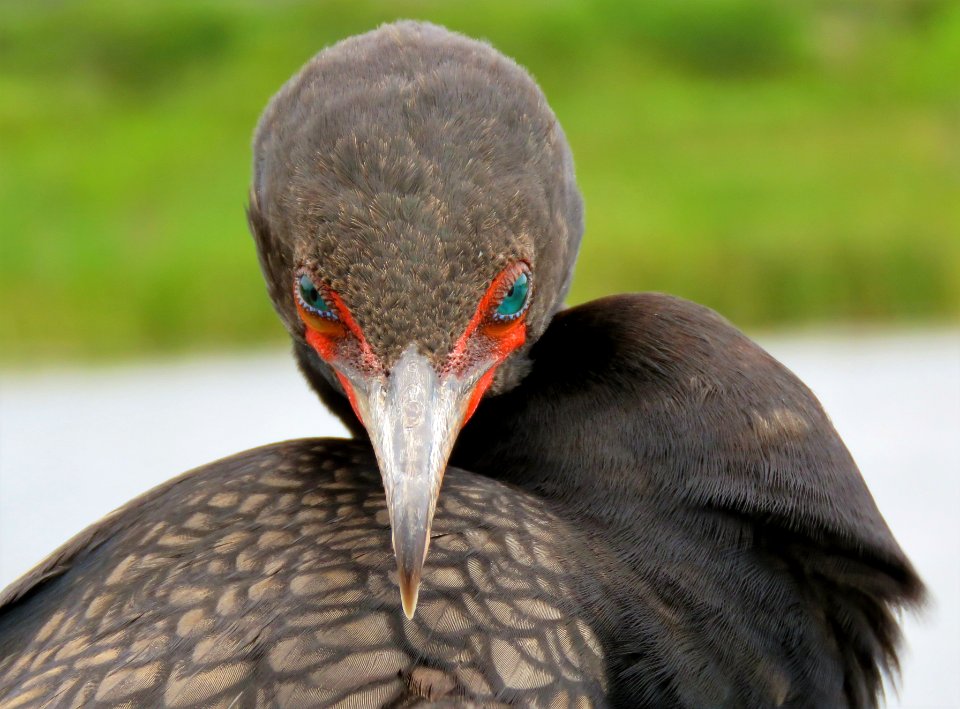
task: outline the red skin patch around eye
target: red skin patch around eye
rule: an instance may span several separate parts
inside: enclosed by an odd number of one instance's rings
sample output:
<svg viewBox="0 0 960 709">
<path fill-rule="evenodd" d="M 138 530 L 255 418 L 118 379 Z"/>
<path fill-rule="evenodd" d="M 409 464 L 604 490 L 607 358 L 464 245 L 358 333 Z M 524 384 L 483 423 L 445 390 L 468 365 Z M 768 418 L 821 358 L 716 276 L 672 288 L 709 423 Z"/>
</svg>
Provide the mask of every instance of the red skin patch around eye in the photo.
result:
<svg viewBox="0 0 960 709">
<path fill-rule="evenodd" d="M 339 320 L 332 320 L 315 315 L 305 310 L 295 295 L 295 300 L 298 314 L 305 327 L 305 339 L 324 361 L 331 362 L 336 356 L 340 345 L 348 331 L 356 337 L 361 349 L 361 365 L 373 371 L 381 371 L 381 365 L 339 295 L 329 290 L 324 293 L 333 304 Z M 364 422 L 357 405 L 356 395 L 352 383 L 334 367 L 334 372 L 340 382 L 358 420 Z"/>
<path fill-rule="evenodd" d="M 511 322 L 508 330 L 493 335 L 494 342 L 495 362 L 481 378 L 475 387 L 465 413 L 461 426 L 465 424 L 475 412 L 482 398 L 493 382 L 496 371 L 509 354 L 524 344 L 526 337 L 526 327 L 522 316 L 515 321 Z"/>
<path fill-rule="evenodd" d="M 360 328 L 357 324 L 343 301 L 335 291 L 329 290 L 326 293 L 330 298 L 334 306 L 334 310 L 347 328 L 356 338 L 361 348 L 361 366 L 365 369 L 378 372 L 382 371 L 382 367 L 378 359 L 367 342 Z"/>
<path fill-rule="evenodd" d="M 469 367 L 473 347 L 484 349 L 484 360 L 492 356 L 493 363 L 479 380 L 471 394 L 461 426 L 470 419 L 492 383 L 498 368 L 509 355 L 525 343 L 527 331 L 524 314 L 514 320 L 504 322 L 493 319 L 492 313 L 514 279 L 529 266 L 521 261 L 501 271 L 481 300 L 470 322 L 454 346 L 440 375 L 461 374 Z M 315 315 L 306 310 L 295 295 L 298 314 L 305 327 L 305 340 L 329 364 L 336 358 L 343 340 L 350 332 L 356 339 L 360 348 L 361 366 L 368 371 L 382 374 L 382 366 L 365 339 L 362 332 L 343 301 L 336 292 L 326 288 L 323 295 L 332 304 L 339 320 L 332 320 Z M 334 368 L 336 374 L 358 419 L 363 422 L 357 406 L 356 395 L 348 379 Z M 484 343 L 473 343 L 475 337 L 483 337 Z"/>
<path fill-rule="evenodd" d="M 492 350 L 494 363 L 482 377 L 472 393 L 462 424 L 466 423 L 473 415 L 483 396 L 492 384 L 497 369 L 510 354 L 525 343 L 527 331 L 525 322 L 526 312 L 515 320 L 503 322 L 492 319 L 492 313 L 507 289 L 507 284 L 512 282 L 528 266 L 523 262 L 518 262 L 500 273 L 488 289 L 469 324 L 455 345 L 444 367 L 444 373 L 462 371 L 467 367 L 470 359 L 469 348 L 471 339 L 479 334 L 487 339 Z"/>
<path fill-rule="evenodd" d="M 298 302 L 297 309 L 301 320 L 305 326 L 305 338 L 307 342 L 325 361 L 329 361 L 335 355 L 339 342 L 345 334 L 342 327 L 337 323 L 329 321 L 306 312 Z"/>
<path fill-rule="evenodd" d="M 497 369 L 499 366 L 499 362 L 486 372 L 475 387 L 461 423 L 461 427 L 468 422 L 475 412 L 482 398 L 491 385 Z"/>
<path fill-rule="evenodd" d="M 304 308 L 295 295 L 295 301 L 298 314 L 305 327 L 305 339 L 325 361 L 329 362 L 335 357 L 339 345 L 347 332 L 353 334 L 359 344 L 361 352 L 361 367 L 374 371 L 382 371 L 380 363 L 367 342 L 362 332 L 339 295 L 331 290 L 325 290 L 323 295 L 331 301 L 338 320 L 331 320 L 311 313 Z"/>
<path fill-rule="evenodd" d="M 365 425 L 357 404 L 356 396 L 352 385 L 347 378 L 335 370 L 334 371 L 346 394 L 351 407 L 361 424 Z"/>
</svg>

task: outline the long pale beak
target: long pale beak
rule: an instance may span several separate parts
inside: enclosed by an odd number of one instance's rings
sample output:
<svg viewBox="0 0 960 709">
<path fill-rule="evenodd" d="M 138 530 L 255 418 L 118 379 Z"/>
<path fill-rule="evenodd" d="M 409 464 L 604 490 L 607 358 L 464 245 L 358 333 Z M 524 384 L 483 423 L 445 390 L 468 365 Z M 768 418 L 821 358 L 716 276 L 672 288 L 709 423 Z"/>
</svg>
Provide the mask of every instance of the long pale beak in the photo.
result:
<svg viewBox="0 0 960 709">
<path fill-rule="evenodd" d="M 373 444 L 383 481 L 392 531 L 393 546 L 398 567 L 398 580 L 403 608 L 408 618 L 412 618 L 416 608 L 422 570 L 429 546 L 431 526 L 442 480 L 451 450 L 462 425 L 471 396 L 483 371 L 461 378 L 447 376 L 441 379 L 430 361 L 410 347 L 406 350 L 385 379 L 364 382 L 365 386 L 355 386 L 356 406 Z"/>
</svg>

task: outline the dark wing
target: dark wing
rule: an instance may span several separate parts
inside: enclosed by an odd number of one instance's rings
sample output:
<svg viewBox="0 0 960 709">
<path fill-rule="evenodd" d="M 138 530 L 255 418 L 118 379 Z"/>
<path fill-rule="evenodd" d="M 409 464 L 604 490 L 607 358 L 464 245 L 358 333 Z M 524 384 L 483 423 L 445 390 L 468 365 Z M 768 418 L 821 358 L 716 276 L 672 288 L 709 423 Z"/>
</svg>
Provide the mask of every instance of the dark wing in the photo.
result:
<svg viewBox="0 0 960 709">
<path fill-rule="evenodd" d="M 759 608 L 780 621 L 782 644 L 787 647 L 805 624 L 821 625 L 823 644 L 820 663 L 788 662 L 793 687 L 835 684 L 833 667 L 841 669 L 842 695 L 852 706 L 873 706 L 882 692 L 882 674 L 897 670 L 896 650 L 900 639 L 897 611 L 921 599 L 923 586 L 880 513 L 855 463 L 816 397 L 794 374 L 713 311 L 679 299 L 647 295 L 633 301 L 634 311 L 647 322 L 638 361 L 661 381 L 662 400 L 654 404 L 682 440 L 674 467 L 647 460 L 666 494 L 683 501 L 692 511 L 690 518 L 725 529 L 740 529 L 751 535 L 758 565 L 733 567 L 745 573 L 759 573 L 787 575 L 792 596 L 778 591 L 765 598 L 796 599 L 794 603 Z M 749 623 L 749 613 L 731 615 L 739 622 Z M 797 692 L 786 690 L 785 701 Z M 806 698 L 793 696 L 799 704 Z"/>
<path fill-rule="evenodd" d="M 451 468 L 446 475 L 415 620 L 407 620 L 400 607 L 386 510 L 376 465 L 367 447 L 353 442 L 313 440 L 278 444 L 211 464 L 147 494 L 76 538 L 26 578 L 6 591 L 0 613 L 0 707 L 115 705 L 128 702 L 137 706 L 406 706 L 429 701 L 479 705 L 582 706 L 604 704 L 605 674 L 601 648 L 565 578 L 571 555 L 584 554 L 573 532 L 532 497 L 500 483 Z"/>
<path fill-rule="evenodd" d="M 613 566 L 588 570 L 607 581 L 594 627 L 610 627 L 608 651 L 615 699 L 628 706 L 871 706 L 882 691 L 882 672 L 896 669 L 897 610 L 920 599 L 923 586 L 886 525 L 850 455 L 814 396 L 793 374 L 711 310 L 679 299 L 655 294 L 608 297 L 559 314 L 533 350 L 534 367 L 519 389 L 484 404 L 464 431 L 453 459 L 456 464 L 521 485 L 558 503 L 564 520 L 590 530 L 594 546 L 616 560 Z"/>
</svg>

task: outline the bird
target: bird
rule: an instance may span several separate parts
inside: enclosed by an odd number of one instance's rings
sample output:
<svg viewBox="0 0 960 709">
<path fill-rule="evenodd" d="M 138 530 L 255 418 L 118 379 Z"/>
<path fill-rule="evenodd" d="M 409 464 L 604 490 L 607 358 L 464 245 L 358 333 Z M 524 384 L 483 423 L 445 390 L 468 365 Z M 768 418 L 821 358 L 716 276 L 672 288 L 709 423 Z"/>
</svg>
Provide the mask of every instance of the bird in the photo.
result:
<svg viewBox="0 0 960 709">
<path fill-rule="evenodd" d="M 871 707 L 882 698 L 884 674 L 896 674 L 901 612 L 923 603 L 924 586 L 891 533 L 852 458 L 814 394 L 785 367 L 710 308 L 658 293 L 621 294 L 567 308 L 564 304 L 584 228 L 584 210 L 566 137 L 539 87 L 526 71 L 489 45 L 425 22 L 399 21 L 337 43 L 315 55 L 269 102 L 256 129 L 248 216 L 268 290 L 306 380 L 352 434 L 352 439 L 303 439 L 264 446 L 190 471 L 132 501 L 75 537 L 0 594 L 0 707 L 54 706 L 367 707 Z"/>
</svg>

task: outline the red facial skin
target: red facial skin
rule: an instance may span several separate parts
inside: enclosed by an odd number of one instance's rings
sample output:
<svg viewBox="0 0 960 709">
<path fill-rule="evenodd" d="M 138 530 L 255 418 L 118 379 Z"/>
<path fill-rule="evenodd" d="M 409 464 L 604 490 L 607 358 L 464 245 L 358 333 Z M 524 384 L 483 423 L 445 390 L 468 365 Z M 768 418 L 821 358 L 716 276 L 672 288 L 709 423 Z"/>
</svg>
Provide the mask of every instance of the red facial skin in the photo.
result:
<svg viewBox="0 0 960 709">
<path fill-rule="evenodd" d="M 331 362 L 335 357 L 344 338 L 353 335 L 360 347 L 362 365 L 377 371 L 381 369 L 379 362 L 366 341 L 361 330 L 354 320 L 340 297 L 333 290 L 325 289 L 324 298 L 329 300 L 339 319 L 331 320 L 311 313 L 304 308 L 296 294 L 294 298 L 299 316 L 305 327 L 305 339 L 324 361 Z M 355 392 L 349 380 L 334 367 L 334 372 L 341 384 L 356 416 L 363 423 L 357 404 Z"/>
<path fill-rule="evenodd" d="M 500 302 L 514 281 L 528 266 L 521 261 L 502 271 L 493 282 L 481 300 L 472 319 L 456 343 L 441 371 L 441 375 L 464 373 L 478 348 L 483 355 L 492 356 L 493 363 L 480 379 L 472 392 L 461 426 L 469 420 L 492 383 L 497 369 L 510 354 L 525 343 L 526 337 L 526 311 L 514 320 L 500 321 L 492 317 Z M 365 339 L 362 332 L 339 295 L 330 289 L 324 289 L 323 296 L 332 306 L 339 319 L 332 320 L 318 316 L 305 310 L 295 292 L 295 300 L 299 316 L 305 327 L 305 339 L 323 360 L 332 364 L 346 338 L 352 336 L 358 344 L 360 351 L 360 366 L 373 372 L 382 372 L 382 366 Z M 358 419 L 362 422 L 352 384 L 333 367 Z"/>
<path fill-rule="evenodd" d="M 495 320 L 492 315 L 516 278 L 528 267 L 522 263 L 517 263 L 501 272 L 493 282 L 480 302 L 474 315 L 464 332 L 455 345 L 443 369 L 443 373 L 462 371 L 469 360 L 469 350 L 473 340 L 478 335 L 484 338 L 493 355 L 494 363 L 480 379 L 471 395 L 461 426 L 465 424 L 473 415 L 483 396 L 492 384 L 496 371 L 508 355 L 524 344 L 526 337 L 526 309 L 517 319 L 506 321 Z"/>
</svg>

